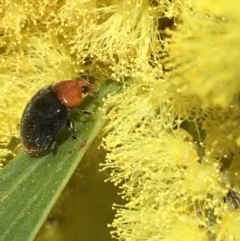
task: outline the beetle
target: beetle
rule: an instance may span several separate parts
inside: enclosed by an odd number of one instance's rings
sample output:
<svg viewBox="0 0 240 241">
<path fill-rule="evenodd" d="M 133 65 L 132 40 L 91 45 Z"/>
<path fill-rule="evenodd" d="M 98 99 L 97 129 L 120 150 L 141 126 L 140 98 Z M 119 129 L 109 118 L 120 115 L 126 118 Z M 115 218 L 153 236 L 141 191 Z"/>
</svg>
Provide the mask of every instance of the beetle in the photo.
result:
<svg viewBox="0 0 240 241">
<path fill-rule="evenodd" d="M 56 143 L 55 138 L 66 126 L 70 130 L 75 138 L 72 124 L 69 118 L 69 111 L 74 110 L 80 113 L 91 114 L 89 111 L 76 109 L 76 106 L 81 103 L 84 96 L 88 94 L 94 96 L 93 89 L 93 85 L 84 79 L 77 79 L 73 80 L 62 80 L 52 85 L 46 86 L 39 90 L 30 100 L 27 104 L 23 112 L 20 124 L 20 137 L 26 153 L 29 155 L 38 155 L 50 147 L 54 152 L 56 149 Z"/>
</svg>

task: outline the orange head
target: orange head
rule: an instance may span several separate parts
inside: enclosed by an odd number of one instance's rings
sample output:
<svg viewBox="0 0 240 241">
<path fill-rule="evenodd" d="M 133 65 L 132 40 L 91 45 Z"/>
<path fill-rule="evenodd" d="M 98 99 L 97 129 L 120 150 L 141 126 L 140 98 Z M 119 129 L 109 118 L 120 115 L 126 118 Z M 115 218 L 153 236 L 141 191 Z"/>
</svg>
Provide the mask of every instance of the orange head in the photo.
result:
<svg viewBox="0 0 240 241">
<path fill-rule="evenodd" d="M 56 92 L 59 99 L 66 106 L 70 108 L 76 107 L 78 105 L 82 102 L 83 97 L 87 94 L 94 96 L 93 89 L 93 85 L 91 84 L 87 81 L 83 79 L 77 79 L 75 80 L 68 80 L 57 82 L 57 83 L 53 85 L 53 88 Z"/>
</svg>

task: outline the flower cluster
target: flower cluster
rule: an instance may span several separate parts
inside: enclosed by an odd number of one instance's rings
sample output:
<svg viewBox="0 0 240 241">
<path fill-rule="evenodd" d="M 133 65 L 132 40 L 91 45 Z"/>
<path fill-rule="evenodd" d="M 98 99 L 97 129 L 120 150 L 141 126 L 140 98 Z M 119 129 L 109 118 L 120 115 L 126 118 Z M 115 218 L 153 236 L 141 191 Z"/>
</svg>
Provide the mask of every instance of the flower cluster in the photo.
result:
<svg viewBox="0 0 240 241">
<path fill-rule="evenodd" d="M 72 0 L 58 1 L 50 0 L 42 1 L 26 0 L 13 4 L 10 0 L 0 1 L 2 8 L 0 26 L 0 76 L 2 85 L 0 91 L 0 116 L 2 123 L 0 128 L 1 146 L 1 158 L 14 153 L 13 137 L 18 137 L 18 125 L 20 116 L 26 102 L 39 87 L 57 80 L 72 78 L 88 71 L 98 79 L 100 84 L 107 76 L 124 82 L 123 92 L 107 98 L 105 104 L 110 110 L 106 117 L 110 120 L 103 130 L 104 136 L 102 144 L 107 151 L 106 163 L 102 165 L 101 169 L 111 169 L 111 176 L 109 180 L 122 189 L 121 195 L 128 203 L 124 206 L 114 205 L 117 210 L 117 215 L 112 225 L 116 229 L 111 234 L 120 240 L 169 240 L 173 241 L 220 240 L 228 241 L 240 240 L 240 233 L 238 227 L 240 223 L 239 208 L 240 139 L 239 68 L 240 34 L 239 30 L 240 18 L 239 11 L 240 3 L 232 0 L 228 1 L 218 0 L 211 2 L 204 0 L 168 0 L 78 1 Z"/>
</svg>

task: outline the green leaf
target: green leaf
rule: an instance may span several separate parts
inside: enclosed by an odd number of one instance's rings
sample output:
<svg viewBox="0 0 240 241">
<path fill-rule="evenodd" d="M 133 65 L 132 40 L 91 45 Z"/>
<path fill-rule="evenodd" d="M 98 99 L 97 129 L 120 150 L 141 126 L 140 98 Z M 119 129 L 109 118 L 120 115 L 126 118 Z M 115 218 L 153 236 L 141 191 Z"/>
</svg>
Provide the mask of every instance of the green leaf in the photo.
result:
<svg viewBox="0 0 240 241">
<path fill-rule="evenodd" d="M 89 146 L 101 129 L 104 123 L 103 112 L 98 110 L 102 103 L 102 99 L 110 93 L 116 92 L 121 88 L 121 84 L 112 80 L 108 80 L 96 91 L 97 97 L 93 98 L 90 97 L 85 99 L 79 108 L 89 110 L 95 112 L 92 116 L 77 114 L 75 117 L 74 125 L 78 139 L 77 141 L 67 137 L 59 146 L 56 154 L 49 151 L 37 157 L 31 157 L 22 153 L 10 162 L 0 173 L 0 241 L 24 241 L 33 240 L 46 218 L 51 209 L 75 170 L 84 154 Z"/>
</svg>

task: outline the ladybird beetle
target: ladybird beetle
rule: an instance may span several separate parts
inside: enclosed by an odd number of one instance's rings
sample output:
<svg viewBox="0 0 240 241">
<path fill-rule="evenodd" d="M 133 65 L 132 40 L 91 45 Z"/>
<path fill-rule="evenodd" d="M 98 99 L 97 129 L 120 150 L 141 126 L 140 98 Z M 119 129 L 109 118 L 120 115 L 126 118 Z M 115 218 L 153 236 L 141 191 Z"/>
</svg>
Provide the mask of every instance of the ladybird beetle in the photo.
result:
<svg viewBox="0 0 240 241">
<path fill-rule="evenodd" d="M 74 108 L 79 104 L 80 104 L 83 98 L 87 94 L 94 95 L 92 91 L 93 85 L 83 79 L 78 79 L 74 80 L 66 80 L 60 81 L 52 85 L 44 87 L 37 92 L 27 104 L 22 116 L 20 126 L 20 136 L 24 147 L 27 154 L 32 155 L 37 155 L 39 154 L 51 146 L 51 149 L 56 150 L 56 145 L 55 138 L 66 126 L 73 134 L 73 127 L 69 117 L 69 110 L 74 110 L 81 113 L 91 114 L 91 112 Z"/>
</svg>

